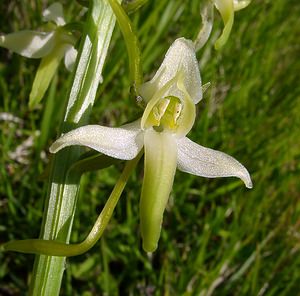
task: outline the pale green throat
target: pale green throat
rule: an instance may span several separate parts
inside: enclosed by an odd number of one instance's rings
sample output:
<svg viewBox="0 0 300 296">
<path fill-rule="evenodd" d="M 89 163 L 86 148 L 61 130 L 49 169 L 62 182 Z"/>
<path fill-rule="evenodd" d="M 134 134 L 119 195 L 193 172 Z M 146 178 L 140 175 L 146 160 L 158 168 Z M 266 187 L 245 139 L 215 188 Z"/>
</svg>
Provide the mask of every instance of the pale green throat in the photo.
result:
<svg viewBox="0 0 300 296">
<path fill-rule="evenodd" d="M 151 110 L 145 123 L 145 128 L 153 127 L 157 132 L 161 132 L 166 130 L 176 132 L 177 128 L 178 128 L 183 106 L 179 98 L 173 96 L 169 96 L 159 100 Z"/>
</svg>

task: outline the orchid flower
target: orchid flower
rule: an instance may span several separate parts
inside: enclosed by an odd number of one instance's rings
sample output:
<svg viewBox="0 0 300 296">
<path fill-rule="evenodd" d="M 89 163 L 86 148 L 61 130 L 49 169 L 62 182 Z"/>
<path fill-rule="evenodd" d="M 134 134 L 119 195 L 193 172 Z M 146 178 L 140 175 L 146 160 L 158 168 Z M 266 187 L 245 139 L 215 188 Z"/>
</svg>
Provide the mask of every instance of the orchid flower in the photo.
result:
<svg viewBox="0 0 300 296">
<path fill-rule="evenodd" d="M 244 8 L 250 4 L 251 0 L 213 0 L 215 6 L 220 13 L 224 23 L 224 27 L 223 31 L 221 35 L 218 39 L 215 44 L 215 49 L 219 49 L 226 43 L 232 28 L 234 20 L 234 12 L 240 10 Z"/>
<path fill-rule="evenodd" d="M 192 41 L 180 37 L 171 46 L 165 56 L 164 61 L 151 81 L 142 84 L 139 88 L 139 92 L 147 103 L 142 118 L 118 128 L 107 127 L 98 125 L 89 125 L 78 128 L 65 134 L 53 143 L 49 151 L 55 153 L 67 146 L 74 145 L 86 146 L 109 156 L 120 159 L 127 160 L 134 159 L 144 146 L 144 177 L 140 202 L 140 213 L 141 233 L 144 251 L 152 252 L 156 250 L 160 235 L 163 216 L 172 187 L 176 169 L 195 175 L 212 178 L 233 176 L 238 177 L 245 183 L 246 187 L 251 188 L 252 184 L 249 174 L 245 167 L 232 157 L 224 153 L 200 146 L 187 138 L 186 136 L 193 126 L 196 114 L 195 106 L 202 98 L 202 91 L 200 74 L 194 48 Z"/>
<path fill-rule="evenodd" d="M 218 10 L 222 18 L 224 24 L 224 28 L 222 33 L 215 43 L 215 48 L 218 50 L 222 48 L 227 41 L 229 37 L 233 25 L 234 19 L 234 12 L 240 10 L 244 8 L 250 4 L 251 0 L 207 0 L 204 4 L 201 12 L 202 22 L 202 26 L 194 43 L 197 51 L 203 47 L 206 43 L 211 33 L 213 25 L 214 7 Z"/>
<path fill-rule="evenodd" d="M 47 22 L 52 22 L 55 24 L 52 30 L 43 32 L 27 30 L 0 36 L 0 46 L 8 49 L 25 57 L 37 59 L 42 59 L 39 67 L 37 71 L 30 95 L 29 105 L 33 106 L 39 102 L 43 97 L 62 58 L 64 57 L 64 62 L 67 69 L 71 71 L 74 65 L 78 51 L 73 47 L 76 41 L 75 37 L 68 32 L 64 27 L 66 23 L 64 18 L 62 5 L 60 3 L 56 2 L 43 11 L 43 20 Z"/>
</svg>

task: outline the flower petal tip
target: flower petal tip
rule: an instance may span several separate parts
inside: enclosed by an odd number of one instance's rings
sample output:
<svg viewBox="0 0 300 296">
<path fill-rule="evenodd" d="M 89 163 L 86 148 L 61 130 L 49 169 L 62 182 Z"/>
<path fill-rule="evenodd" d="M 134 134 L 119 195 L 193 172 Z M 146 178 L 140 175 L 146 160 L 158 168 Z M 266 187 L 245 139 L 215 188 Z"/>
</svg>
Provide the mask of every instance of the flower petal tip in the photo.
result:
<svg viewBox="0 0 300 296">
<path fill-rule="evenodd" d="M 251 189 L 253 188 L 253 184 L 250 175 L 248 171 L 243 165 L 239 163 L 240 168 L 236 171 L 236 173 L 232 175 L 232 176 L 240 178 L 243 182 L 246 187 L 246 188 Z"/>
<path fill-rule="evenodd" d="M 57 140 L 53 143 L 52 144 L 49 149 L 49 152 L 53 154 L 57 153 L 59 151 L 68 146 L 64 141 L 63 139 L 62 141 L 60 137 L 58 140 Z"/>
<path fill-rule="evenodd" d="M 158 246 L 157 242 L 156 244 L 148 244 L 144 242 L 143 243 L 143 250 L 148 253 L 152 253 L 155 252 Z"/>
<path fill-rule="evenodd" d="M 54 154 L 55 153 L 59 150 L 59 145 L 57 145 L 57 141 L 56 141 L 50 146 L 49 151 L 49 152 Z"/>
<path fill-rule="evenodd" d="M 248 177 L 245 179 L 243 181 L 245 185 L 248 189 L 252 189 L 253 188 L 253 184 L 249 174 L 248 173 Z"/>
<path fill-rule="evenodd" d="M 65 25 L 65 23 L 63 11 L 63 7 L 61 3 L 57 2 L 56 2 L 52 4 L 47 8 L 42 13 L 44 21 L 51 21 L 55 22 L 57 26 L 61 26 Z"/>
<path fill-rule="evenodd" d="M 248 6 L 251 2 L 251 0 L 234 0 L 233 3 L 234 11 L 237 11 L 243 9 Z"/>
<path fill-rule="evenodd" d="M 241 179 L 246 187 L 246 188 L 251 189 L 253 188 L 253 183 L 251 179 L 251 177 L 248 171 L 245 166 L 244 167 L 241 163 L 237 162 L 238 166 L 235 167 L 236 172 L 234 173 L 236 174 L 232 174 L 233 177 L 237 177 L 237 178 Z"/>
</svg>

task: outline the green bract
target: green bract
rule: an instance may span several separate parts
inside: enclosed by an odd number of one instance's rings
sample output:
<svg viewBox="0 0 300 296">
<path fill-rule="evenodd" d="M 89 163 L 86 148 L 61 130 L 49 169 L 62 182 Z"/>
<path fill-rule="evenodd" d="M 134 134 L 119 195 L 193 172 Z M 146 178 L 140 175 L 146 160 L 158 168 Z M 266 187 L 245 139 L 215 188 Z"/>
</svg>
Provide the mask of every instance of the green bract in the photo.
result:
<svg viewBox="0 0 300 296">
<path fill-rule="evenodd" d="M 84 126 L 67 133 L 51 145 L 50 150 L 53 154 L 66 146 L 75 145 L 83 145 L 115 158 L 127 160 L 134 158 L 144 146 L 145 154 L 145 168 L 140 205 L 140 213 L 141 233 L 143 241 L 143 248 L 149 252 L 155 251 L 159 240 L 163 216 L 172 186 L 176 169 L 196 175 L 210 178 L 235 176 L 241 178 L 248 188 L 252 187 L 251 177 L 245 167 L 232 157 L 224 153 L 200 146 L 188 139 L 186 135 L 192 128 L 195 118 L 195 106 L 202 98 L 202 91 L 200 74 L 193 44 L 190 40 L 179 38 L 170 47 L 162 64 L 152 80 L 141 85 L 139 91 L 147 104 L 145 111 L 141 119 L 118 128 L 113 128 L 97 125 L 90 125 Z"/>
<path fill-rule="evenodd" d="M 43 11 L 43 20 L 49 22 L 54 22 L 55 26 L 54 30 L 43 32 L 26 30 L 18 32 L 0 36 L 0 46 L 8 49 L 25 57 L 31 58 L 42 59 L 34 80 L 30 96 L 29 105 L 32 107 L 36 105 L 43 97 L 62 58 L 64 57 L 65 66 L 70 72 L 72 69 L 78 53 L 74 47 L 76 41 L 75 37 L 65 30 L 63 27 L 65 23 L 62 6 L 60 3 L 56 2 Z"/>
</svg>

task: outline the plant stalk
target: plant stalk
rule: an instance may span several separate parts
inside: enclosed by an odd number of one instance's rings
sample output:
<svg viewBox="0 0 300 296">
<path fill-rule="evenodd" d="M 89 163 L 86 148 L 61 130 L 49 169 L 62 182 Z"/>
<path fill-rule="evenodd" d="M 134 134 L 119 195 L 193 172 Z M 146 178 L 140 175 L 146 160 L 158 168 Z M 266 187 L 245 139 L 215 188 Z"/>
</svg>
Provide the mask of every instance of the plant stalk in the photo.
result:
<svg viewBox="0 0 300 296">
<path fill-rule="evenodd" d="M 68 97 L 68 102 L 60 132 L 64 133 L 72 129 L 86 124 L 95 99 L 97 87 L 102 78 L 101 74 L 103 67 L 115 22 L 115 17 L 109 5 L 106 0 L 92 0 L 88 16 L 81 41 L 76 67 L 73 75 L 73 80 Z M 79 147 L 73 146 L 63 150 L 55 155 L 52 160 L 51 172 L 48 190 L 46 198 L 43 220 L 40 238 L 47 240 L 54 240 L 65 243 L 69 242 L 76 206 L 80 178 L 80 174 L 67 174 L 69 168 L 78 158 L 81 152 Z M 41 296 L 46 295 L 54 296 L 59 294 L 61 283 L 66 262 L 64 257 L 60 257 L 41 255 L 36 256 L 29 294 Z"/>
</svg>

